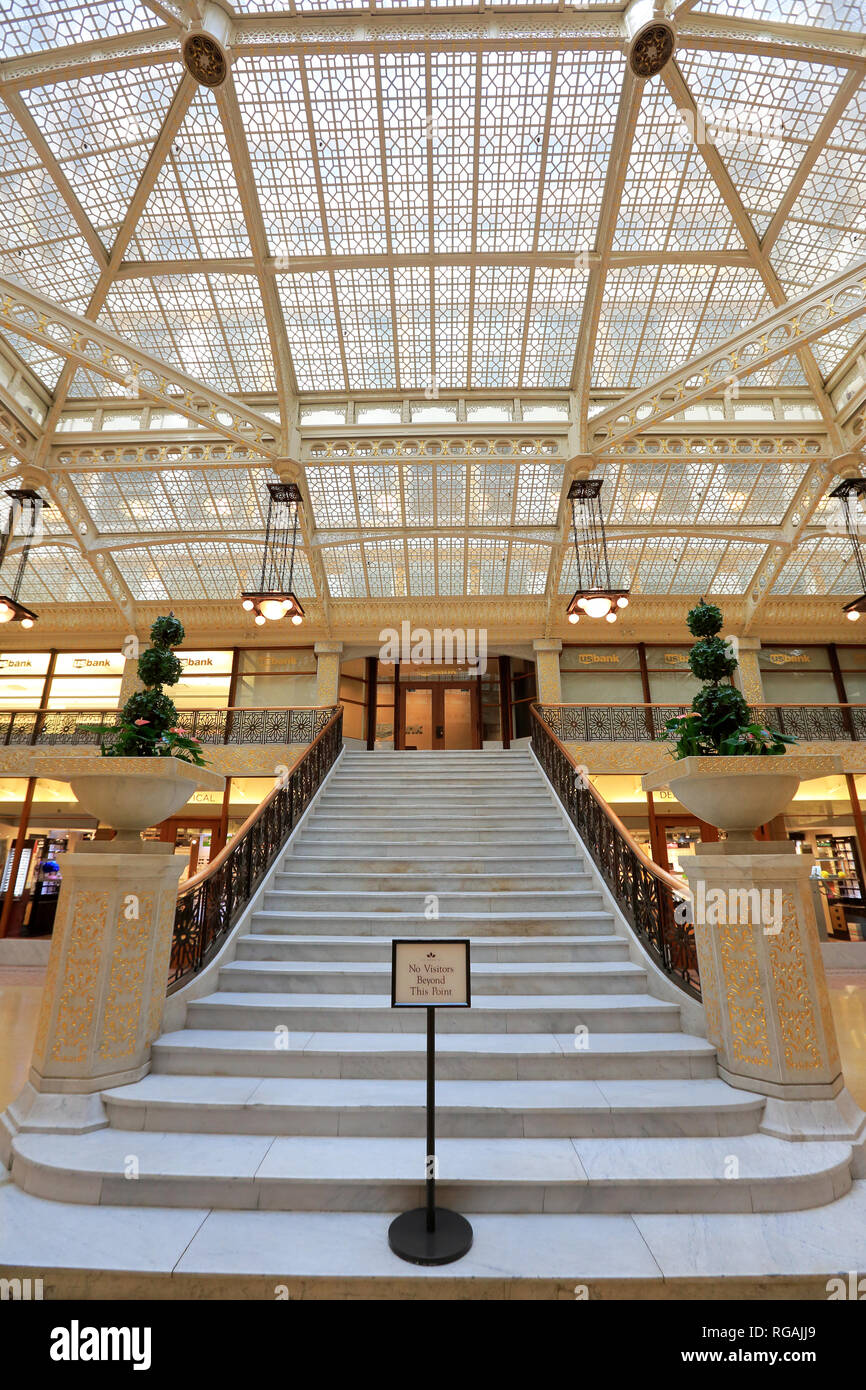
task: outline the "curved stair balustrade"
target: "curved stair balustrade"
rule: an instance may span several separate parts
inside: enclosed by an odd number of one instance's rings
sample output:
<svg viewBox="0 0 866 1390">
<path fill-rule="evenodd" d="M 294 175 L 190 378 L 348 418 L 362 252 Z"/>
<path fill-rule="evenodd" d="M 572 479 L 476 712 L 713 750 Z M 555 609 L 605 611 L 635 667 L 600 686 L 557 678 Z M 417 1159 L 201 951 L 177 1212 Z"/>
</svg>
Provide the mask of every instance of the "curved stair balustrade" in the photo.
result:
<svg viewBox="0 0 866 1390">
<path fill-rule="evenodd" d="M 182 986 L 207 963 L 240 916 L 339 755 L 342 745 L 343 708 L 339 706 L 304 711 L 317 716 L 313 724 L 317 731 L 309 748 L 246 820 L 237 834 L 200 873 L 191 878 L 178 893 L 168 984 L 169 995 Z"/>
<path fill-rule="evenodd" d="M 701 999 L 700 980 L 693 926 L 680 906 L 689 902 L 690 895 L 685 883 L 650 859 L 594 786 L 547 721 L 547 715 L 561 707 L 531 705 L 533 723 L 531 745 L 539 763 L 617 903 L 644 948 L 673 981 L 692 997 Z"/>
</svg>

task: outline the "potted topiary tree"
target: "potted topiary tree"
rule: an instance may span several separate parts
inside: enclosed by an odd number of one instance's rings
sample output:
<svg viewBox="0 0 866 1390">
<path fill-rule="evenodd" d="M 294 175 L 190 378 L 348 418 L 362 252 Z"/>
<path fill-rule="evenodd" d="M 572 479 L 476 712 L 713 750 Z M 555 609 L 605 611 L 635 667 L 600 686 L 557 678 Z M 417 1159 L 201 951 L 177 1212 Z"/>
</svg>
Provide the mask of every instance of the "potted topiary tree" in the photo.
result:
<svg viewBox="0 0 866 1390">
<path fill-rule="evenodd" d="M 120 727 L 98 727 L 102 757 L 112 760 L 111 769 L 88 762 L 68 778 L 74 794 L 85 810 L 118 831 L 117 839 L 135 840 L 146 827 L 160 823 L 181 808 L 197 788 L 222 789 L 225 778 L 205 768 L 200 743 L 179 725 L 177 708 L 162 687 L 176 685 L 182 674 L 182 664 L 172 649 L 182 643 L 185 635 L 182 623 L 171 613 L 154 621 L 150 633 L 152 645 L 140 654 L 136 668 L 144 688 L 132 694 L 122 709 Z"/>
<path fill-rule="evenodd" d="M 801 780 L 822 775 L 836 768 L 839 759 L 787 754 L 787 747 L 797 740 L 755 722 L 744 696 L 728 680 L 740 663 L 720 634 L 724 618 L 718 606 L 702 601 L 687 615 L 687 624 L 696 641 L 689 654 L 689 669 L 704 684 L 692 700 L 691 713 L 668 720 L 666 730 L 677 765 L 675 773 L 663 770 L 645 775 L 641 782 L 646 791 L 668 786 L 680 802 L 697 817 L 737 838 L 751 837 L 757 828 L 776 817 L 792 799 Z M 785 755 L 784 766 L 766 764 L 765 758 Z"/>
</svg>

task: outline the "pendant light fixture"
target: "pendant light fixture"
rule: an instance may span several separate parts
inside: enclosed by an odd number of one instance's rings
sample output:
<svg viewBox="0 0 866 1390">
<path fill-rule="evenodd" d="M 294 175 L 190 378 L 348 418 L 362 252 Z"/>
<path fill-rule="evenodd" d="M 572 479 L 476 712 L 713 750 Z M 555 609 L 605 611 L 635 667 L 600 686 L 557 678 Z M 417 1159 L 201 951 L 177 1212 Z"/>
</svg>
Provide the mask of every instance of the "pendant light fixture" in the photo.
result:
<svg viewBox="0 0 866 1390">
<path fill-rule="evenodd" d="M 0 569 L 4 561 L 17 521 L 23 542 L 19 564 L 10 595 L 0 595 L 0 625 L 19 620 L 23 628 L 31 629 L 38 618 L 38 614 L 27 608 L 18 601 L 32 541 L 42 532 L 42 508 L 51 505 L 42 499 L 39 493 L 30 489 L 7 489 L 6 493 L 12 500 L 0 542 Z"/>
<path fill-rule="evenodd" d="M 297 485 L 290 483 L 268 483 L 269 499 L 264 548 L 259 591 L 242 593 L 241 597 L 243 610 L 254 613 L 254 622 L 260 626 L 269 621 L 277 621 L 289 615 L 294 626 L 299 626 L 303 622 L 304 610 L 293 590 L 293 580 L 301 494 Z"/>
<path fill-rule="evenodd" d="M 628 607 L 629 590 L 612 588 L 610 569 L 601 503 L 602 479 L 594 478 L 573 480 L 568 494 L 571 510 L 578 586 L 566 610 L 568 621 L 575 625 L 582 615 L 594 619 L 604 618 L 612 624 L 616 621 L 618 610 Z"/>
<path fill-rule="evenodd" d="M 866 494 L 866 479 L 859 477 L 842 480 L 830 493 L 830 497 L 838 499 L 841 504 L 846 533 L 851 541 L 860 586 L 863 591 L 861 595 L 843 608 L 849 621 L 857 621 L 866 610 L 866 566 L 858 529 L 858 520 L 863 516 L 858 499 Z"/>
</svg>

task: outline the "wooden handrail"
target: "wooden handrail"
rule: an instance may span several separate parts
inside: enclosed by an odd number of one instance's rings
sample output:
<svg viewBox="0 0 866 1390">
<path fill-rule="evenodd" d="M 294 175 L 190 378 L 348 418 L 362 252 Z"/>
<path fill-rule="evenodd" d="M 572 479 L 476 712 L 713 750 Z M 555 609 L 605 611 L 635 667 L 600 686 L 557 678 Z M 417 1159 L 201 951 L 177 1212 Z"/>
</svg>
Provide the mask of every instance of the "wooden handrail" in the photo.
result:
<svg viewBox="0 0 866 1390">
<path fill-rule="evenodd" d="M 644 867 L 680 897 L 691 898 L 691 893 L 686 882 L 662 867 L 649 857 L 631 833 L 594 786 L 566 747 L 540 715 L 538 703 L 534 703 L 531 707 L 532 714 L 548 736 L 552 738 L 577 775 L 584 779 L 586 788 L 590 793 L 608 819 Z"/>
<path fill-rule="evenodd" d="M 182 896 L 208 879 L 228 857 L 240 839 L 260 817 L 282 786 L 284 782 L 278 781 L 268 794 L 250 813 L 234 836 L 202 870 L 182 884 L 177 895 Z M 343 706 L 337 705 L 329 720 L 316 737 L 305 747 L 301 757 L 297 759 L 290 772 L 294 770 L 311 752 L 332 726 L 337 719 Z M 296 707 L 300 708 L 322 708 L 320 707 Z"/>
</svg>

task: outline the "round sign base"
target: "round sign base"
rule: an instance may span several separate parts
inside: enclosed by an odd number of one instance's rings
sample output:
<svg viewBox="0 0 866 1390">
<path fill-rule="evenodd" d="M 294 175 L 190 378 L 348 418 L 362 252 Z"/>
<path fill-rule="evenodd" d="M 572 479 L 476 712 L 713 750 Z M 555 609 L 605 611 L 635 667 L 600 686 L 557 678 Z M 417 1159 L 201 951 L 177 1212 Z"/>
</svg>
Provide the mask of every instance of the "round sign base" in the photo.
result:
<svg viewBox="0 0 866 1390">
<path fill-rule="evenodd" d="M 463 1216 L 450 1210 L 437 1207 L 435 1211 L 435 1230 L 427 1231 L 427 1208 L 421 1207 L 402 1214 L 391 1223 L 388 1234 L 389 1246 L 395 1254 L 406 1261 L 421 1265 L 442 1265 L 461 1259 L 472 1247 L 473 1233 L 471 1225 Z"/>
</svg>

